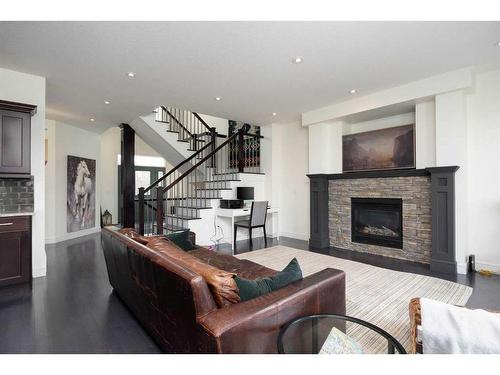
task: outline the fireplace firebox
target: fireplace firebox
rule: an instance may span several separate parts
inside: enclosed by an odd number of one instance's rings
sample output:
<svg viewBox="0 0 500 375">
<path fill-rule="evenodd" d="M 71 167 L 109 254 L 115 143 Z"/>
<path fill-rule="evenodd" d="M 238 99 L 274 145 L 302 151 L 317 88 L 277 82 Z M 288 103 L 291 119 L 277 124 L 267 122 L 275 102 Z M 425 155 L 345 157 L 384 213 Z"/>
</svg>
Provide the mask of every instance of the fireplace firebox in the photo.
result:
<svg viewBox="0 0 500 375">
<path fill-rule="evenodd" d="M 402 204 L 402 199 L 386 198 L 351 198 L 351 241 L 354 242 L 402 249 L 403 241 Z"/>
</svg>

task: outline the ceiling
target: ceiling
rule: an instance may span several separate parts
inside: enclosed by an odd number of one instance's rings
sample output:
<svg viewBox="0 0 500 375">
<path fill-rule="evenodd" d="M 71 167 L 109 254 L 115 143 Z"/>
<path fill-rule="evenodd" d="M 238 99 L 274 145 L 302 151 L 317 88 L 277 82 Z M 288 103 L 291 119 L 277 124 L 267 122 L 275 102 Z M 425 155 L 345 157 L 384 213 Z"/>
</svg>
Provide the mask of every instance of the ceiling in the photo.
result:
<svg viewBox="0 0 500 375">
<path fill-rule="evenodd" d="M 0 22 L 0 67 L 47 77 L 47 117 L 100 132 L 109 127 L 128 122 L 161 104 L 190 109 L 201 113 L 259 124 L 299 119 L 301 113 L 347 99 L 466 66 L 500 62 L 500 22 Z M 294 56 L 304 56 L 303 64 L 292 64 Z M 137 75 L 132 79 L 125 74 L 131 71 Z M 348 92 L 353 88 L 358 92 L 353 95 Z M 218 95 L 222 100 L 213 100 Z"/>
</svg>

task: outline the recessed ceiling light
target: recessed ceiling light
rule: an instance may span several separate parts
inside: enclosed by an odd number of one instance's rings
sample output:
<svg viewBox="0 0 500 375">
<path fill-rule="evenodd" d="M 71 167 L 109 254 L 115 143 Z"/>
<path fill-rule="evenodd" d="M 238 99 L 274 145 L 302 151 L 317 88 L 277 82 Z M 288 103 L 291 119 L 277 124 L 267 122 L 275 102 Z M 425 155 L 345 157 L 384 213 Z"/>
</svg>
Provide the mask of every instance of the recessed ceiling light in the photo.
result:
<svg viewBox="0 0 500 375">
<path fill-rule="evenodd" d="M 351 94 L 354 94 L 358 91 L 356 89 L 352 89 L 348 92 Z"/>
<path fill-rule="evenodd" d="M 91 123 L 92 122 L 95 122 L 95 119 L 94 118 L 90 118 Z"/>
<path fill-rule="evenodd" d="M 303 62 L 303 57 L 301 56 L 297 56 L 293 58 L 292 61 L 295 64 L 299 64 Z"/>
<path fill-rule="evenodd" d="M 134 78 L 135 77 L 135 73 L 133 72 L 128 72 L 127 75 L 129 78 Z"/>
<path fill-rule="evenodd" d="M 495 43 L 495 47 L 496 46 L 500 47 L 500 41 L 499 41 Z"/>
<path fill-rule="evenodd" d="M 105 99 L 104 104 L 109 105 L 110 103 L 111 102 L 106 100 Z"/>
<path fill-rule="evenodd" d="M 276 116 L 277 114 L 278 113 L 274 112 L 273 111 L 272 116 Z"/>
<path fill-rule="evenodd" d="M 221 97 L 215 97 L 216 102 L 217 101 L 220 101 L 221 99 Z"/>
</svg>

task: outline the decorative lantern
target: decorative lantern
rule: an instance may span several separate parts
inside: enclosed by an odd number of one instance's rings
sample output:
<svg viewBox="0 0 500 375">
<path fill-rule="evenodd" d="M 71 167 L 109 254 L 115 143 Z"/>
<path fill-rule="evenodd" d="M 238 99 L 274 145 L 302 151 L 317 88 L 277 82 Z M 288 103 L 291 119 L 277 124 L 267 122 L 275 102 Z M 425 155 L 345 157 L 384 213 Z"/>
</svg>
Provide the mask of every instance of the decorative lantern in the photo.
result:
<svg viewBox="0 0 500 375">
<path fill-rule="evenodd" d="M 112 222 L 112 217 L 111 213 L 107 210 L 106 209 L 104 213 L 102 216 L 102 220 L 103 226 L 108 226 L 112 225 L 113 221 Z"/>
</svg>

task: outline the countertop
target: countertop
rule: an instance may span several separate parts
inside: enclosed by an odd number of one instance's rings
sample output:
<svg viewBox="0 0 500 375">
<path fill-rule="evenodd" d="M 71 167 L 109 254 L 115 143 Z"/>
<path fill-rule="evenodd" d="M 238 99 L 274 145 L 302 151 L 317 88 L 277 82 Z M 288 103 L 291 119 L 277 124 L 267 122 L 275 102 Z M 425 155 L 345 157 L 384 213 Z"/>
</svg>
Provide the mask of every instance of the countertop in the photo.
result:
<svg viewBox="0 0 500 375">
<path fill-rule="evenodd" d="M 8 217 L 25 216 L 32 216 L 33 214 L 33 212 L 25 212 L 23 213 L 0 213 L 0 218 L 3 217 Z"/>
</svg>

